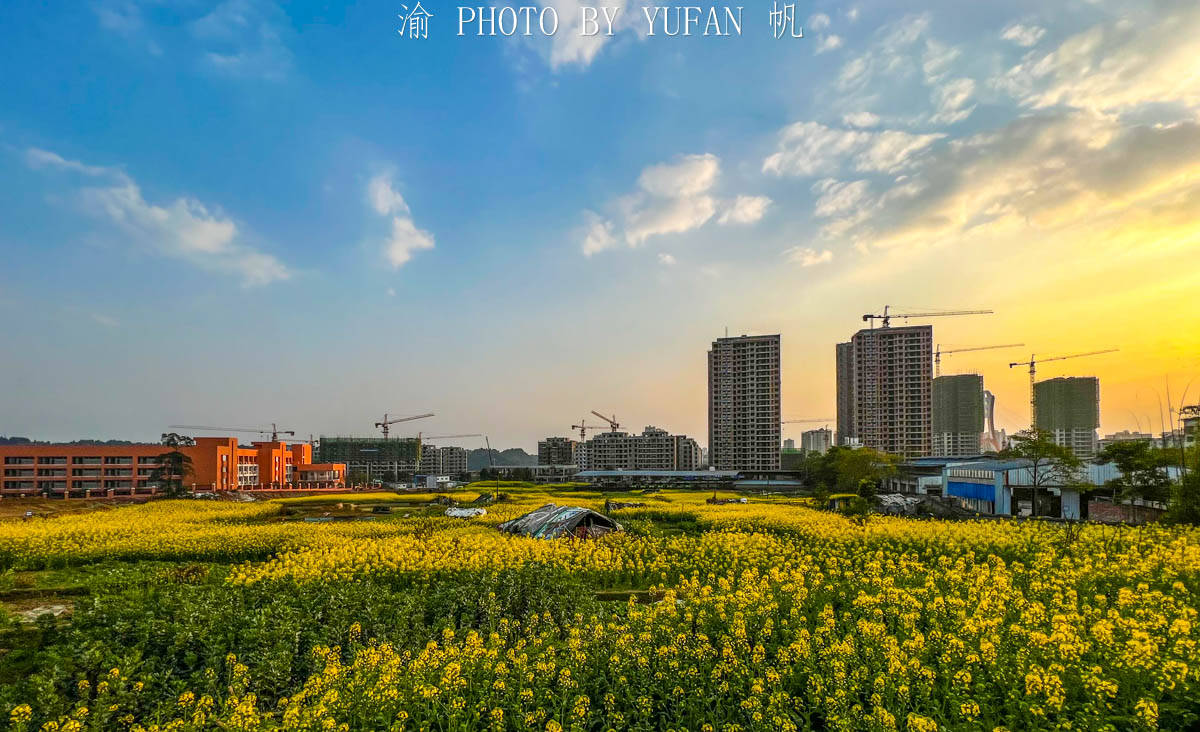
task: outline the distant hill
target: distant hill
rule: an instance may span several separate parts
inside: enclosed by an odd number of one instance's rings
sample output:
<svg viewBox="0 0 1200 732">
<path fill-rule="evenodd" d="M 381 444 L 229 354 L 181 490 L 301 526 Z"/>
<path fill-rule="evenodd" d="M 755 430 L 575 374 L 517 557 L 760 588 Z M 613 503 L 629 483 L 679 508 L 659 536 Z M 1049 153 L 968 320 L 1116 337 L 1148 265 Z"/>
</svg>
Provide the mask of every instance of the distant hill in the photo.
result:
<svg viewBox="0 0 1200 732">
<path fill-rule="evenodd" d="M 90 440 L 92 439 L 79 440 L 63 443 L 54 443 L 43 441 L 32 440 L 28 438 L 15 436 L 9 437 L 0 436 L 0 445 L 33 445 L 62 444 L 75 445 L 98 446 L 111 445 L 115 446 L 126 445 L 145 444 L 126 440 Z"/>
<path fill-rule="evenodd" d="M 498 466 L 535 466 L 537 462 L 536 455 L 531 455 L 520 448 L 511 448 L 500 451 L 492 449 L 494 464 Z M 490 466 L 487 448 L 471 449 L 468 454 L 468 469 L 473 471 L 482 469 Z"/>
</svg>

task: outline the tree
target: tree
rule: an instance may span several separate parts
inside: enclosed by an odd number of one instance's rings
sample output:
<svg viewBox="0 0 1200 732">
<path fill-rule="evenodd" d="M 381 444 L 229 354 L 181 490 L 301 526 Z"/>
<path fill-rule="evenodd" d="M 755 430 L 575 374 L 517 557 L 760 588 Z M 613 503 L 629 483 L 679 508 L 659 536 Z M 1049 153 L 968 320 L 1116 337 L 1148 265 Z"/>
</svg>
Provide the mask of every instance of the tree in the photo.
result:
<svg viewBox="0 0 1200 732">
<path fill-rule="evenodd" d="M 170 497 L 178 497 L 184 495 L 186 478 L 194 473 L 193 463 L 190 456 L 179 448 L 195 446 L 194 438 L 176 433 L 162 433 L 161 438 L 161 444 L 174 449 L 157 457 L 159 466 L 152 471 L 150 478 L 164 487 L 164 494 Z"/>
<path fill-rule="evenodd" d="M 1113 463 L 1120 472 L 1120 476 L 1107 482 L 1117 497 L 1123 501 L 1139 498 L 1144 500 L 1161 502 L 1167 499 L 1171 482 L 1166 468 L 1173 462 L 1173 457 L 1164 451 L 1154 449 L 1148 442 L 1131 440 L 1115 442 L 1102 449 L 1097 457 L 1098 462 Z"/>
<path fill-rule="evenodd" d="M 867 490 L 863 484 L 868 484 L 872 496 L 884 480 L 897 474 L 900 457 L 868 448 L 831 450 L 832 467 L 835 474 L 835 483 L 839 492 L 861 494 Z"/>
<path fill-rule="evenodd" d="M 1200 525 L 1200 443 L 1185 451 L 1185 469 L 1180 480 L 1174 483 L 1171 488 L 1167 512 L 1164 518 L 1171 523 L 1181 523 Z"/>
<path fill-rule="evenodd" d="M 1031 485 L 1033 497 L 1033 516 L 1039 515 L 1039 504 L 1040 494 L 1044 488 L 1053 485 L 1080 488 L 1082 483 L 1079 476 L 1083 463 L 1069 448 L 1055 443 L 1051 434 L 1035 427 L 1012 435 L 1012 446 L 1001 452 L 1001 457 L 1021 459 L 1030 462 Z"/>
<path fill-rule="evenodd" d="M 837 485 L 837 475 L 834 465 L 837 455 L 848 448 L 835 446 L 823 454 L 813 451 L 804 452 L 801 460 L 800 469 L 803 473 L 806 486 L 824 487 L 827 494 L 830 486 Z"/>
</svg>

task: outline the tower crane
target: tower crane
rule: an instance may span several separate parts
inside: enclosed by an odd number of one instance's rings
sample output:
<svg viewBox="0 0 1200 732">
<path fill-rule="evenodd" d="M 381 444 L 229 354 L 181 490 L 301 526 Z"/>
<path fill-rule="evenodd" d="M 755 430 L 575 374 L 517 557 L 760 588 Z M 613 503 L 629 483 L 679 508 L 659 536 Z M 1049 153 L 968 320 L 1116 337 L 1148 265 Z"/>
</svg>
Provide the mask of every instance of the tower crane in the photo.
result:
<svg viewBox="0 0 1200 732">
<path fill-rule="evenodd" d="M 592 414 L 601 419 L 609 424 L 611 433 L 619 430 L 620 425 L 616 420 L 615 415 L 611 418 L 608 417 L 592 409 Z"/>
<path fill-rule="evenodd" d="M 188 425 L 168 425 L 169 428 L 217 432 L 227 432 L 250 433 L 265 435 L 270 434 L 272 442 L 278 442 L 278 436 L 281 434 L 292 436 L 296 434 L 294 430 L 282 430 L 278 429 L 276 423 L 272 423 L 271 429 L 240 428 Z"/>
<path fill-rule="evenodd" d="M 989 309 L 971 310 L 950 310 L 926 312 L 898 313 L 890 313 L 890 306 L 885 305 L 882 314 L 866 314 L 862 316 L 862 321 L 870 321 L 873 330 L 875 319 L 881 320 L 883 329 L 890 327 L 891 318 L 896 317 L 906 319 L 916 317 L 935 317 L 969 315 L 986 314 L 991 314 L 995 312 Z"/>
<path fill-rule="evenodd" d="M 825 422 L 829 422 L 833 421 L 833 418 L 803 418 L 801 419 L 796 419 L 782 420 L 780 425 L 803 423 Z"/>
<path fill-rule="evenodd" d="M 973 347 L 959 348 L 943 351 L 939 345 L 935 353 L 935 376 L 941 376 L 940 369 L 941 357 L 943 354 L 950 355 L 948 354 L 988 350 L 1017 347 L 1026 345 L 1022 343 L 1014 344 L 994 345 Z"/>
<path fill-rule="evenodd" d="M 580 442 L 586 442 L 586 431 L 590 429 L 594 430 L 599 428 L 594 425 L 587 425 L 585 419 L 581 419 L 579 424 L 570 426 L 572 430 L 578 429 L 580 432 Z"/>
<path fill-rule="evenodd" d="M 389 414 L 385 413 L 382 420 L 373 424 L 377 428 L 381 428 L 383 436 L 386 440 L 389 434 L 389 426 L 393 424 L 421 419 L 436 416 L 432 413 L 428 413 L 419 415 L 405 417 L 389 418 Z"/>
<path fill-rule="evenodd" d="M 1111 353 L 1120 350 L 1116 348 L 1061 356 L 1046 358 L 1039 361 L 1033 353 L 1029 362 L 1013 362 L 1009 363 L 1010 368 L 1020 365 L 1029 367 L 1030 398 L 1031 412 L 1031 427 L 1036 426 L 1036 406 L 1034 386 L 1035 386 L 1036 367 L 1039 362 L 1056 361 Z"/>
</svg>

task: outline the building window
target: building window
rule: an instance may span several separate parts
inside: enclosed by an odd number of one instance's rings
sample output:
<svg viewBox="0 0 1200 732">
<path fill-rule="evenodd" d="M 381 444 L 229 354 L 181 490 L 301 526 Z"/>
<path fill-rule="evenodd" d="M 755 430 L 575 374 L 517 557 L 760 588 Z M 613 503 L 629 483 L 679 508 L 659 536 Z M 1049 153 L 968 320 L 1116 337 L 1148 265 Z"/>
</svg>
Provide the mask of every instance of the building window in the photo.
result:
<svg viewBox="0 0 1200 732">
<path fill-rule="evenodd" d="M 67 464 L 67 457 L 40 457 L 38 461 L 40 464 L 63 465 Z"/>
<path fill-rule="evenodd" d="M 104 457 L 104 464 L 111 465 L 130 465 L 134 462 L 132 457 Z"/>
<path fill-rule="evenodd" d="M 84 464 L 101 464 L 103 459 L 98 456 L 94 457 L 72 457 L 72 463 L 77 465 Z"/>
<path fill-rule="evenodd" d="M 4 464 L 9 465 L 30 465 L 34 463 L 34 458 L 30 457 L 5 457 Z"/>
</svg>

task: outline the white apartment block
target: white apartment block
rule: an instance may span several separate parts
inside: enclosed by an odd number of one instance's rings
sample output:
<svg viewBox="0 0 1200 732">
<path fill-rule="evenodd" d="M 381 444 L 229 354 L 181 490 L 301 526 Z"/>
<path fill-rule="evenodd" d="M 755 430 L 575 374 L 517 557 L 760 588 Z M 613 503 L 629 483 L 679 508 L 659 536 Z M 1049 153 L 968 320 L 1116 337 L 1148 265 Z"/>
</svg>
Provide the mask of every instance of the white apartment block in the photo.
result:
<svg viewBox="0 0 1200 732">
<path fill-rule="evenodd" d="M 834 434 L 832 430 L 828 428 L 821 428 L 803 432 L 801 438 L 801 449 L 805 452 L 811 452 L 823 455 L 829 451 L 833 445 L 834 438 Z"/>
<path fill-rule="evenodd" d="M 435 474 L 440 475 L 450 475 L 467 472 L 467 451 L 460 447 L 439 447 L 427 444 L 422 446 L 420 465 L 417 472 L 427 475 Z M 412 467 L 401 467 L 406 470 Z"/>
<path fill-rule="evenodd" d="M 585 442 L 577 444 L 575 450 L 576 462 L 581 470 L 697 470 L 701 463 L 701 451 L 696 441 L 683 435 L 672 435 L 664 430 L 648 425 L 641 435 L 633 435 L 619 431 L 600 433 Z"/>
</svg>

